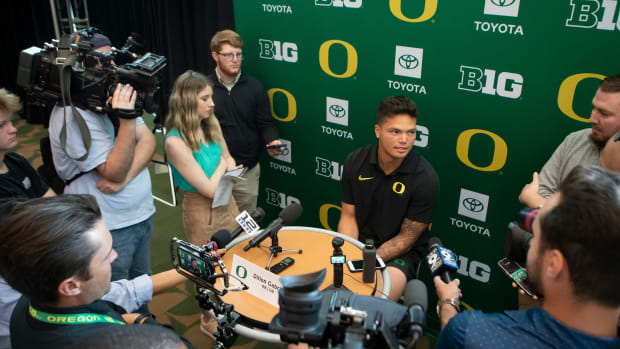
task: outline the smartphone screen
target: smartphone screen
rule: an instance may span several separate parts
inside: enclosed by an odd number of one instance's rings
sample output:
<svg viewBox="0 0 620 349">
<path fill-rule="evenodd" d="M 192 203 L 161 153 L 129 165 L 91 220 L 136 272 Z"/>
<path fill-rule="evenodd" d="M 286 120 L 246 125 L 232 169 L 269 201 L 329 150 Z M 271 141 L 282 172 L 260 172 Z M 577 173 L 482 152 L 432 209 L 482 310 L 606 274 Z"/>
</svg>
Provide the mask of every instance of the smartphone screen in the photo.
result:
<svg viewBox="0 0 620 349">
<path fill-rule="evenodd" d="M 363 260 L 359 259 L 357 260 L 351 260 L 347 262 L 349 269 L 353 268 L 354 269 L 350 271 L 354 271 L 358 272 L 363 270 Z M 380 270 L 384 268 L 386 266 L 378 259 L 376 259 L 376 262 L 375 269 Z"/>
<path fill-rule="evenodd" d="M 208 276 L 206 271 L 205 262 L 193 251 L 187 249 L 181 246 L 177 246 L 177 250 L 179 263 L 180 267 L 189 272 L 199 277 L 204 278 Z"/>
<path fill-rule="evenodd" d="M 529 283 L 528 280 L 526 271 L 518 264 L 506 258 L 504 258 L 498 262 L 498 266 L 526 293 L 531 296 L 536 295 Z"/>
</svg>

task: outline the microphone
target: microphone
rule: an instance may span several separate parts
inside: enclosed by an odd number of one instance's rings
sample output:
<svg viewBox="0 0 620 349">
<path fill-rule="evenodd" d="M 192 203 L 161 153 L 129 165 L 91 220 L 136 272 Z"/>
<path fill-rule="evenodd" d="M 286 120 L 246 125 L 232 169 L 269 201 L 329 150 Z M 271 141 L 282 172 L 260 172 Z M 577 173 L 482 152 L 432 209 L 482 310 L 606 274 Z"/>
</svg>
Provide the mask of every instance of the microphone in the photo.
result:
<svg viewBox="0 0 620 349">
<path fill-rule="evenodd" d="M 226 229 L 222 229 L 220 230 L 219 230 L 215 233 L 214 234 L 211 239 L 215 244 L 215 250 L 219 249 L 220 248 L 225 248 L 226 245 L 232 241 L 231 233 L 227 230 Z"/>
<path fill-rule="evenodd" d="M 427 256 L 427 263 L 433 276 L 440 275 L 443 282 L 448 283 L 451 281 L 450 272 L 454 272 L 459 268 L 455 257 L 452 251 L 442 246 L 441 241 L 436 237 L 429 238 L 429 253 Z"/>
<path fill-rule="evenodd" d="M 404 304 L 409 307 L 407 315 L 410 326 L 409 330 L 409 334 L 412 338 L 412 339 L 408 347 L 412 347 L 416 343 L 418 339 L 422 337 L 424 333 L 425 321 L 425 313 L 428 303 L 428 294 L 426 286 L 421 280 L 413 279 L 407 283 L 404 293 Z"/>
<path fill-rule="evenodd" d="M 258 207 L 257 207 L 249 213 L 251 217 L 256 223 L 260 222 L 263 218 L 265 214 L 264 210 L 262 208 Z M 232 239 L 236 238 L 239 234 L 246 230 L 240 225 L 239 227 L 238 227 L 230 233 Z M 247 216 L 247 211 L 243 211 L 242 214 L 245 213 Z"/>
<path fill-rule="evenodd" d="M 288 225 L 293 223 L 302 215 L 303 209 L 301 205 L 297 203 L 292 203 L 292 204 L 284 208 L 280 213 L 278 218 L 270 223 L 266 228 L 257 235 L 244 247 L 244 251 L 248 251 L 249 249 L 258 245 L 267 237 L 273 233 L 277 233 L 284 225 Z"/>
</svg>

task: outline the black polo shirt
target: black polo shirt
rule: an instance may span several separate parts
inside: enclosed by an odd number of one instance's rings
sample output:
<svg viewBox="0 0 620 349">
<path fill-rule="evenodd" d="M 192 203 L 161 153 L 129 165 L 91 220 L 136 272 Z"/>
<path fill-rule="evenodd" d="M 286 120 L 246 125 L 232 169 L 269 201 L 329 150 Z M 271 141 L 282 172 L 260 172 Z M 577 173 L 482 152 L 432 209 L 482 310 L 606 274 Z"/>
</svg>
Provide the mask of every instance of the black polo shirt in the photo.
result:
<svg viewBox="0 0 620 349">
<path fill-rule="evenodd" d="M 343 188 L 342 201 L 355 206 L 356 221 L 358 226 L 360 242 L 370 238 L 374 240 L 377 247 L 399 233 L 404 218 L 421 223 L 431 223 L 439 191 L 439 180 L 437 174 L 427 160 L 413 150 L 404 158 L 401 166 L 387 176 L 380 167 L 377 158 L 378 145 L 374 144 L 356 150 L 348 156 L 343 169 Z M 425 248 L 428 240 L 428 230 L 427 228 L 414 244 L 414 248 Z"/>
</svg>

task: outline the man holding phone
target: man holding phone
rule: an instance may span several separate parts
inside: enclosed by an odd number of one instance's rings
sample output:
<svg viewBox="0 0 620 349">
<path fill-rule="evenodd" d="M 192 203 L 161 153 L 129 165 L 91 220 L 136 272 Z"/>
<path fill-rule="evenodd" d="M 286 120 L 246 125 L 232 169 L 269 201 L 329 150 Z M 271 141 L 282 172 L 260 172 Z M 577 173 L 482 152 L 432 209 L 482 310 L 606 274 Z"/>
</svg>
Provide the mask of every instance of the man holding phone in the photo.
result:
<svg viewBox="0 0 620 349">
<path fill-rule="evenodd" d="M 259 186 L 260 166 L 258 162 L 263 143 L 269 155 L 274 156 L 280 155 L 283 150 L 283 144 L 278 138 L 278 132 L 274 125 L 270 110 L 269 98 L 262 84 L 255 78 L 240 71 L 243 58 L 243 39 L 235 32 L 228 29 L 217 32 L 211 40 L 210 45 L 212 53 L 212 57 L 216 63 L 215 71 L 209 77 L 214 84 L 213 93 L 213 100 L 215 104 L 214 112 L 221 126 L 223 134 L 231 154 L 237 165 L 241 164 L 249 170 L 243 175 L 246 181 L 237 181 L 233 188 L 233 196 L 240 211 L 250 211 L 256 208 Z"/>
<path fill-rule="evenodd" d="M 572 170 L 559 186 L 559 190 L 546 201 L 533 223 L 533 235 L 527 255 L 527 266 L 528 278 L 536 293 L 544 296 L 542 307 L 517 311 L 506 311 L 502 314 L 484 314 L 479 311 L 468 311 L 457 315 L 460 292 L 458 279 L 446 284 L 437 276 L 434 280 L 439 301 L 438 312 L 443 330 L 439 338 L 436 348 L 508 347 L 515 348 L 620 348 L 617 330 L 618 318 L 620 314 L 620 293 L 618 289 L 620 271 L 617 267 L 617 248 L 620 244 L 620 175 L 596 166 L 578 166 Z"/>
<path fill-rule="evenodd" d="M 390 299 L 397 300 L 402 295 L 407 281 L 417 277 L 419 262 L 423 259 L 428 239 L 428 227 L 432 219 L 439 190 L 439 178 L 426 159 L 412 149 L 416 138 L 417 109 L 413 101 L 403 96 L 394 96 L 383 99 L 378 107 L 375 128 L 378 143 L 363 147 L 350 154 L 344 164 L 343 177 L 342 211 L 338 227 L 339 232 L 364 242 L 368 239 L 372 239 L 377 247 L 377 255 L 386 262 L 391 282 Z"/>
</svg>

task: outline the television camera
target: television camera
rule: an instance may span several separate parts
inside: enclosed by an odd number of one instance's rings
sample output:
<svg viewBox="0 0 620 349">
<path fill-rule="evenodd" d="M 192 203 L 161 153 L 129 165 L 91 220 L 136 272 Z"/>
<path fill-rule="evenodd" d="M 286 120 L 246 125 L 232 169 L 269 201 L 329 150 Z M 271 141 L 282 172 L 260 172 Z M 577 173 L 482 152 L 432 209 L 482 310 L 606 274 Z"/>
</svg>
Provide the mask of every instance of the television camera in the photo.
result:
<svg viewBox="0 0 620 349">
<path fill-rule="evenodd" d="M 25 89 L 25 103 L 27 114 L 40 112 L 40 119 L 47 125 L 51 109 L 58 100 L 65 105 L 73 104 L 83 109 L 88 109 L 97 113 L 108 112 L 107 100 L 113 93 L 118 82 L 132 85 L 137 92 L 135 116 L 142 115 L 143 111 L 155 114 L 159 108 L 156 96 L 159 90 L 159 74 L 166 65 L 166 58 L 150 52 L 144 53 L 144 45 L 140 36 L 134 32 L 128 39 L 126 44 L 120 49 L 112 48 L 112 52 L 108 53 L 97 51 L 88 40 L 99 31 L 95 27 L 78 32 L 73 42 L 68 34 L 63 35 L 60 41 L 54 40 L 50 43 L 45 43 L 43 48 L 33 46 L 20 52 L 17 79 L 17 85 Z"/>
</svg>

